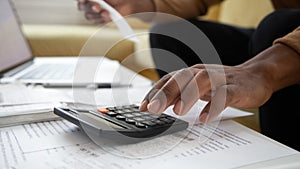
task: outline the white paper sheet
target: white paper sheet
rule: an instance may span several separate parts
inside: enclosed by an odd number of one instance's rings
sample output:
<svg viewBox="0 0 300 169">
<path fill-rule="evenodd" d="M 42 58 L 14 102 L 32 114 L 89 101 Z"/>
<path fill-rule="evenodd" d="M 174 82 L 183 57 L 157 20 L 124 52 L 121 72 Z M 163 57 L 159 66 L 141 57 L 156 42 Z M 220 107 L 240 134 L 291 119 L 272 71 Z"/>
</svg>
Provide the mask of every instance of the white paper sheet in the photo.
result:
<svg viewBox="0 0 300 169">
<path fill-rule="evenodd" d="M 58 102 L 57 104 L 53 103 L 35 103 L 31 104 L 27 104 L 9 105 L 0 105 L 0 118 L 3 117 L 18 116 L 32 114 L 36 114 L 43 113 L 52 112 L 54 107 L 56 106 L 60 106 L 60 104 Z M 2 120 L 1 118 L 0 121 Z"/>
<path fill-rule="evenodd" d="M 14 133 L 16 138 L 22 141 L 19 143 L 24 152 L 32 152 L 50 149 L 79 144 L 88 143 L 92 141 L 88 137 L 83 134 L 76 126 L 69 122 L 64 120 L 55 120 L 57 121 L 52 121 L 40 123 L 25 124 L 23 125 L 12 127 Z"/>
<path fill-rule="evenodd" d="M 0 94 L 2 98 L 0 104 L 1 105 L 15 105 L 37 103 L 48 103 L 64 101 L 71 101 L 71 95 L 69 95 L 69 93 L 59 90 L 55 89 L 46 89 L 38 87 L 29 87 L 24 85 L 24 84 L 13 83 L 11 84 L 1 84 L 0 87 Z"/>
<path fill-rule="evenodd" d="M 102 8 L 107 10 L 108 11 L 110 16 L 112 20 L 117 26 L 120 32 L 122 33 L 123 37 L 128 38 L 133 41 L 135 42 L 139 42 L 139 40 L 136 36 L 133 30 L 122 15 L 112 7 L 103 0 L 91 0 L 98 3 Z"/>
<path fill-rule="evenodd" d="M 105 147 L 105 145 L 98 146 L 92 143 L 78 143 L 74 142 L 65 146 L 59 145 L 55 147 L 44 149 L 44 143 L 37 143 L 31 146 L 37 147 L 41 146 L 40 150 L 24 152 L 25 146 L 23 142 L 26 137 L 18 136 L 18 128 L 4 128 L 0 129 L 0 168 L 5 169 L 12 168 L 33 169 L 38 168 L 51 169 L 66 168 L 64 169 L 83 168 L 91 169 L 96 168 L 113 168 L 120 169 L 131 168 L 135 169 L 146 168 L 175 168 L 210 168 L 219 169 L 234 168 L 259 162 L 295 154 L 300 153 L 263 136 L 258 133 L 243 126 L 233 121 L 228 121 L 222 121 L 216 128 L 212 125 L 208 126 L 196 125 L 192 129 L 174 134 L 165 136 L 141 143 L 130 145 L 123 145 L 111 147 Z M 38 137 L 47 143 L 54 142 L 47 140 L 48 134 L 61 140 L 66 135 L 62 128 L 56 130 L 61 132 L 52 131 L 47 134 L 43 134 L 42 129 L 38 127 L 34 127 L 34 131 L 28 131 L 32 137 Z M 184 138 L 183 140 L 177 142 L 178 138 Z M 73 125 L 66 124 L 71 129 Z M 176 144 L 170 145 L 175 140 Z M 73 131 L 78 134 L 79 131 Z M 69 143 L 69 141 L 64 142 Z"/>
</svg>

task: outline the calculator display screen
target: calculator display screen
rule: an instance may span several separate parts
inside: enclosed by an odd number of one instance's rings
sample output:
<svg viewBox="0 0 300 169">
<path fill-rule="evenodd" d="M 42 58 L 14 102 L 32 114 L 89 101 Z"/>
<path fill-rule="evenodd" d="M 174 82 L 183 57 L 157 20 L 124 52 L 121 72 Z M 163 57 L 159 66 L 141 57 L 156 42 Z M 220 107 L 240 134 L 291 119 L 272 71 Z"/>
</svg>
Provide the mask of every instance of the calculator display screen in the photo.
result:
<svg viewBox="0 0 300 169">
<path fill-rule="evenodd" d="M 81 112 L 81 114 L 88 117 L 93 119 L 94 120 L 99 121 L 99 123 L 105 124 L 113 128 L 118 129 L 124 129 L 124 128 L 116 124 L 110 122 L 104 119 L 102 119 L 102 118 L 88 112 Z"/>
</svg>

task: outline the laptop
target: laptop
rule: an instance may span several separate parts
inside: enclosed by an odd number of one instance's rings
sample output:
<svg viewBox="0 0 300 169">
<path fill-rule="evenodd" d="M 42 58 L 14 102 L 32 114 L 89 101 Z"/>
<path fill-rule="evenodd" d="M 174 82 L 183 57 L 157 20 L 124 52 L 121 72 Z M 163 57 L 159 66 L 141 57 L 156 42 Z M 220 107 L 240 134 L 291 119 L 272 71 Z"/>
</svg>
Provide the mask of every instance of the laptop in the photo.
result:
<svg viewBox="0 0 300 169">
<path fill-rule="evenodd" d="M 49 56 L 47 57 L 34 57 L 27 41 L 22 31 L 18 17 L 13 4 L 10 0 L 1 0 L 0 3 L 0 83 L 8 83 L 19 82 L 29 84 L 40 84 L 46 86 L 71 86 L 78 85 L 78 86 L 91 84 L 91 83 L 104 86 L 113 84 L 117 85 L 120 81 L 120 78 L 117 72 L 119 68 L 119 63 L 108 59 L 104 57 L 60 57 Z"/>
</svg>

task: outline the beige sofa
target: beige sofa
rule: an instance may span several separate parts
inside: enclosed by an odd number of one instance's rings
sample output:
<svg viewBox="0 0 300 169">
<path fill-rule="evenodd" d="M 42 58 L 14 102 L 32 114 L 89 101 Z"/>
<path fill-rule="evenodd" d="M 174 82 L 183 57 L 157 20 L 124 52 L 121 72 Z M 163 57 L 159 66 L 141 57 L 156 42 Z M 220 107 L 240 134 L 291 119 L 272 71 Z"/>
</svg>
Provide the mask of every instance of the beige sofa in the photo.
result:
<svg viewBox="0 0 300 169">
<path fill-rule="evenodd" d="M 147 69 L 141 72 L 139 71 L 141 70 L 153 67 L 153 63 L 151 55 L 149 51 L 149 43 L 147 34 L 141 36 L 142 42 L 138 44 L 127 40 L 118 42 L 122 38 L 116 26 L 112 25 L 108 25 L 95 36 L 95 32 L 99 31 L 100 26 L 88 24 L 81 15 L 84 14 L 77 12 L 77 9 L 72 9 L 76 5 L 73 1 L 72 7 L 67 8 L 67 6 L 62 10 L 69 9 L 73 15 L 68 15 L 66 19 L 60 19 L 60 21 L 69 21 L 77 17 L 82 17 L 80 22 L 70 24 L 44 23 L 40 24 L 27 22 L 23 26 L 24 31 L 33 51 L 35 56 L 57 56 L 100 55 L 104 55 L 112 59 L 118 60 L 128 67 L 155 81 L 159 79 L 155 71 Z M 222 4 L 214 6 L 210 9 L 207 15 L 202 17 L 203 19 L 212 20 L 235 25 L 249 27 L 256 27 L 259 22 L 262 18 L 273 10 L 270 1 L 252 0 L 226 0 Z M 148 32 L 150 25 L 135 19 L 127 19 L 136 32 Z M 242 118 L 237 120 L 254 129 L 259 130 L 258 119 L 257 114 L 255 116 L 246 119 Z M 21 14 L 21 19 L 28 20 L 23 14 L 26 14 L 26 4 L 21 0 L 15 0 Z M 82 49 L 87 49 L 84 46 L 90 37 L 93 37 L 93 43 L 88 45 L 88 50 L 84 50 L 84 53 L 81 53 Z M 123 63 L 122 60 L 133 53 L 132 58 L 129 62 Z M 31 18 L 35 18 L 34 14 L 32 14 Z M 44 20 L 40 20 L 40 22 L 44 22 Z M 49 18 L 55 21 L 55 19 Z"/>
<path fill-rule="evenodd" d="M 126 40 L 116 44 L 122 38 L 116 26 L 112 25 L 108 26 L 104 29 L 96 25 L 88 25 L 86 21 L 82 21 L 82 15 L 84 14 L 78 12 L 73 1 L 73 4 L 65 7 L 72 15 L 64 16 L 66 21 L 77 19 L 74 17 L 81 17 L 79 22 L 75 24 L 55 24 L 50 23 L 36 24 L 31 24 L 25 23 L 23 27 L 26 35 L 33 50 L 35 56 L 78 56 L 89 38 L 93 36 L 100 29 L 101 33 L 97 38 L 93 38 L 95 42 L 93 45 L 89 43 L 89 51 L 85 50 L 85 55 L 104 55 L 110 58 L 121 61 L 130 54 L 137 52 L 133 57 L 128 67 L 134 70 L 140 70 L 146 68 L 153 67 L 153 64 L 151 56 L 149 52 L 142 52 L 142 55 L 139 55 L 139 51 L 149 48 L 149 44 L 147 35 L 140 37 L 143 42 L 136 44 Z M 228 0 L 220 5 L 212 7 L 206 16 L 202 17 L 204 19 L 213 20 L 240 26 L 255 27 L 261 18 L 273 10 L 270 1 L 250 0 Z M 134 28 L 137 33 L 148 31 L 150 25 L 136 19 L 130 18 L 129 21 L 130 25 Z M 157 80 L 158 78 L 154 71 L 148 70 L 140 73 L 153 80 Z M 27 12 L 22 8 L 26 5 L 20 0 L 15 0 L 17 5 L 23 13 Z M 61 15 L 56 17 L 63 20 Z M 32 12 L 31 17 L 33 18 L 34 14 Z M 55 18 L 51 18 L 55 23 Z M 34 4 L 35 0 L 31 0 Z M 28 19 L 22 15 L 21 17 Z"/>
</svg>

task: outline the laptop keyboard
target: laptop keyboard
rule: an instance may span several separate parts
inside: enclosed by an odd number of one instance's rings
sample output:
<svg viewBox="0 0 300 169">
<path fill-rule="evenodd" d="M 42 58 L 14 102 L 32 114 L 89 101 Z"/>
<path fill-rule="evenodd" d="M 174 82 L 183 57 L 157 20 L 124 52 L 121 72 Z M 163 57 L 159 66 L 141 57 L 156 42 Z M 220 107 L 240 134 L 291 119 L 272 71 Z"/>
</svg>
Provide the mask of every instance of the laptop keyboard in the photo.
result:
<svg viewBox="0 0 300 169">
<path fill-rule="evenodd" d="M 74 69 L 75 65 L 69 64 L 43 64 L 30 71 L 19 78 L 20 79 L 61 79 L 70 79 L 73 77 Z"/>
</svg>

